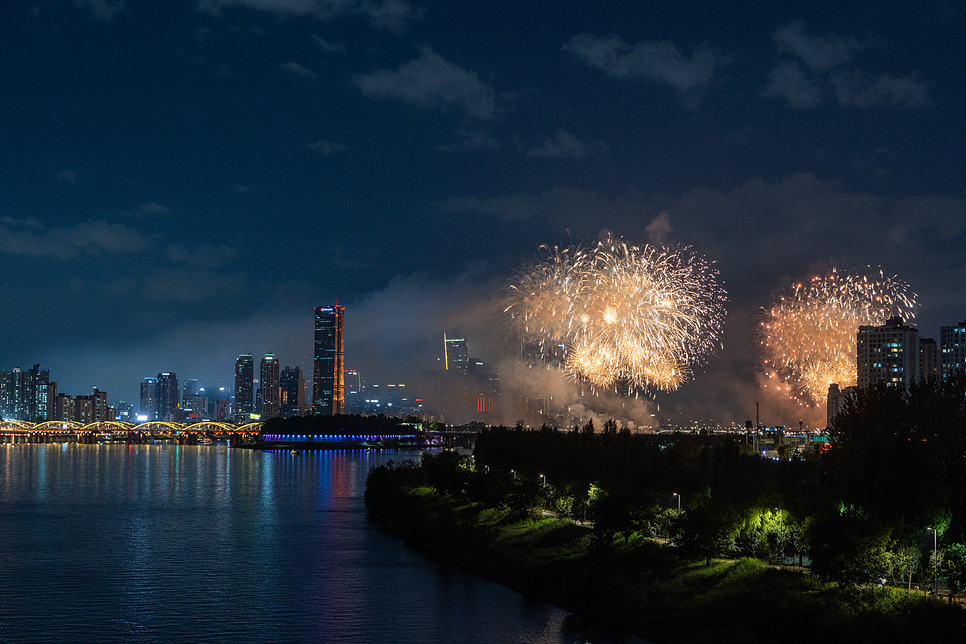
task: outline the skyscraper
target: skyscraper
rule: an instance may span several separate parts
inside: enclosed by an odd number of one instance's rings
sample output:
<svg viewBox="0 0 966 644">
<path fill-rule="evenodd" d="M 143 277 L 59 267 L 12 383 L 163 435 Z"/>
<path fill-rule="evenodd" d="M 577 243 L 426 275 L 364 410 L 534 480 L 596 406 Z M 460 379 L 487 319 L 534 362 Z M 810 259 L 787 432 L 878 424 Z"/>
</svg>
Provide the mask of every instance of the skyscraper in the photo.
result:
<svg viewBox="0 0 966 644">
<path fill-rule="evenodd" d="M 9 418 L 33 422 L 41 422 L 48 419 L 48 393 L 49 371 L 40 369 L 40 365 L 36 364 L 30 369 L 23 371 L 17 366 L 11 371 L 0 372 L 0 417 Z"/>
<path fill-rule="evenodd" d="M 945 379 L 951 377 L 953 373 L 966 368 L 966 320 L 955 326 L 943 326 L 940 330 L 940 363 L 941 377 Z"/>
<path fill-rule="evenodd" d="M 313 405 L 316 414 L 329 415 L 342 414 L 345 410 L 344 370 L 344 347 L 343 342 L 344 320 L 344 308 L 336 304 L 332 307 L 316 307 L 315 312 L 314 369 L 313 378 Z"/>
<path fill-rule="evenodd" d="M 468 348 L 465 338 L 448 338 L 444 332 L 444 366 L 446 371 L 455 371 L 465 376 L 469 367 Z"/>
<path fill-rule="evenodd" d="M 260 372 L 261 408 L 262 420 L 279 416 L 280 406 L 280 373 L 278 361 L 273 354 L 269 353 L 260 361 Z"/>
<path fill-rule="evenodd" d="M 140 386 L 140 416 L 143 416 L 145 421 L 153 421 L 158 420 L 157 411 L 157 393 L 156 386 L 157 382 L 156 378 L 150 377 L 145 377 Z"/>
<path fill-rule="evenodd" d="M 881 383 L 891 386 L 900 386 L 907 390 L 911 385 L 919 380 L 920 352 L 918 331 L 916 327 L 905 325 L 901 317 L 895 317 L 887 320 L 883 326 L 860 326 L 857 336 L 857 377 L 858 387 L 865 388 Z"/>
<path fill-rule="evenodd" d="M 167 421 L 172 421 L 181 420 L 178 418 L 180 409 L 179 404 L 180 398 L 180 394 L 177 376 L 175 372 L 164 372 L 158 374 L 156 381 L 156 389 L 157 411 L 158 420 Z"/>
<path fill-rule="evenodd" d="M 237 358 L 235 368 L 235 417 L 237 422 L 247 422 L 254 409 L 254 390 L 253 385 L 254 371 L 253 358 L 251 354 L 242 354 Z"/>
<path fill-rule="evenodd" d="M 285 418 L 289 418 L 302 415 L 305 405 L 305 379 L 299 366 L 293 368 L 285 367 L 280 373 L 279 381 L 281 390 L 280 415 Z"/>
</svg>

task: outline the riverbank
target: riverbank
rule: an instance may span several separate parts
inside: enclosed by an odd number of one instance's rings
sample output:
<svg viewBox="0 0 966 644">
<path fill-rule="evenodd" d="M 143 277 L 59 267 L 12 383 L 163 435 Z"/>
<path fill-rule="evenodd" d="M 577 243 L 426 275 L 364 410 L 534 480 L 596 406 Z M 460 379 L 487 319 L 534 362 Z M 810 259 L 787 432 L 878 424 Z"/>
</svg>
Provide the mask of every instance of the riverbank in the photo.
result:
<svg viewBox="0 0 966 644">
<path fill-rule="evenodd" d="M 710 566 L 681 559 L 675 549 L 638 536 L 601 543 L 589 530 L 564 519 L 534 518 L 524 510 L 488 508 L 419 485 L 420 477 L 412 467 L 374 469 L 367 484 L 366 503 L 373 518 L 414 547 L 423 548 L 530 597 L 542 599 L 579 614 L 589 615 L 661 644 L 764 642 L 875 642 L 966 641 L 966 610 L 894 588 L 851 588 L 823 583 L 808 574 L 769 566 L 755 559 L 713 560 Z"/>
</svg>

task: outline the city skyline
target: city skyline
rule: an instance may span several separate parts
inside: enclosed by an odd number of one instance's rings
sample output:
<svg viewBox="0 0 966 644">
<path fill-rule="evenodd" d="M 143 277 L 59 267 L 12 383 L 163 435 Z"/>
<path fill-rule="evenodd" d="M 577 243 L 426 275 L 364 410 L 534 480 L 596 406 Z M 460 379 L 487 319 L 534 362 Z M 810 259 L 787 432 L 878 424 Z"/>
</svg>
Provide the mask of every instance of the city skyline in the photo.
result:
<svg viewBox="0 0 966 644">
<path fill-rule="evenodd" d="M 473 356 L 495 365 L 506 355 L 506 332 L 496 302 L 522 264 L 537 259 L 540 247 L 590 243 L 609 232 L 635 243 L 683 244 L 713 263 L 729 296 L 719 350 L 676 392 L 658 397 L 668 415 L 739 418 L 753 412 L 755 401 L 786 421 L 797 406 L 762 392 L 755 334 L 761 309 L 793 282 L 827 266 L 870 266 L 903 279 L 918 296 L 915 323 L 923 337 L 962 320 L 966 306 L 966 141 L 965 6 L 962 2 L 887 4 L 860 1 L 838 9 L 794 3 L 595 3 L 593 7 L 555 3 L 337 2 L 264 3 L 247 0 L 140 5 L 106 0 L 1 7 L 0 186 L 0 369 L 41 364 L 65 393 L 85 394 L 95 386 L 133 404 L 142 378 L 167 371 L 228 387 L 238 353 L 275 353 L 282 363 L 308 369 L 313 360 L 312 308 L 337 299 L 346 306 L 345 362 L 372 381 L 406 382 L 440 357 L 439 335 L 470 339 Z"/>
</svg>

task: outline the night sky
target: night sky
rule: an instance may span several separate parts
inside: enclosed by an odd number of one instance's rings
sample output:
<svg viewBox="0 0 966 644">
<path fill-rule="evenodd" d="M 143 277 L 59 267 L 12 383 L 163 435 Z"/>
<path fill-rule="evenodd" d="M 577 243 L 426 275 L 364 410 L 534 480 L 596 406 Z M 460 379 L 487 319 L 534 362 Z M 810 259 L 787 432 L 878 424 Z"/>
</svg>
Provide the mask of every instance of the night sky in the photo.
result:
<svg viewBox="0 0 966 644">
<path fill-rule="evenodd" d="M 966 315 L 966 2 L 407 2 L 399 0 L 36 1 L 0 6 L 0 369 L 39 364 L 72 396 L 106 388 L 111 402 L 137 400 L 139 380 L 167 370 L 210 386 L 231 385 L 237 354 L 274 352 L 285 365 L 311 370 L 313 307 L 338 303 L 346 307 L 346 363 L 372 383 L 407 382 L 441 356 L 443 332 L 467 337 L 471 355 L 497 364 L 503 358 L 496 301 L 521 263 L 536 259 L 540 244 L 592 243 L 607 230 L 633 243 L 685 244 L 715 263 L 729 296 L 723 345 L 678 393 L 658 397 L 669 415 L 744 421 L 762 401 L 764 423 L 796 423 L 798 412 L 759 389 L 756 318 L 777 292 L 821 266 L 879 267 L 901 277 L 918 296 L 920 334 L 931 338 Z"/>
</svg>

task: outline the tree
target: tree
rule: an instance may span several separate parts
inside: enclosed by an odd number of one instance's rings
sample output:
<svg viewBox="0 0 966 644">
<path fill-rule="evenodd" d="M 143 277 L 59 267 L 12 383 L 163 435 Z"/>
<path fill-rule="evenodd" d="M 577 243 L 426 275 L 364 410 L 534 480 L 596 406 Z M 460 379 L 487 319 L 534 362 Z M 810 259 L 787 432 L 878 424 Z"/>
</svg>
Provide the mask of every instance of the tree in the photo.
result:
<svg viewBox="0 0 966 644">
<path fill-rule="evenodd" d="M 827 516 L 816 522 L 813 529 L 811 554 L 814 572 L 824 579 L 848 586 L 871 582 L 889 573 L 890 565 L 888 551 L 891 529 L 879 521 L 850 510 L 837 515 Z"/>
<path fill-rule="evenodd" d="M 712 558 L 724 555 L 733 550 L 735 538 L 739 531 L 741 523 L 740 518 L 723 508 L 713 506 L 708 500 L 688 508 L 688 512 L 682 512 L 675 522 L 675 542 L 683 551 L 685 555 L 705 559 L 706 566 L 710 566 Z"/>
</svg>

